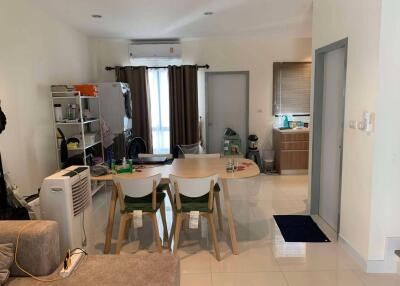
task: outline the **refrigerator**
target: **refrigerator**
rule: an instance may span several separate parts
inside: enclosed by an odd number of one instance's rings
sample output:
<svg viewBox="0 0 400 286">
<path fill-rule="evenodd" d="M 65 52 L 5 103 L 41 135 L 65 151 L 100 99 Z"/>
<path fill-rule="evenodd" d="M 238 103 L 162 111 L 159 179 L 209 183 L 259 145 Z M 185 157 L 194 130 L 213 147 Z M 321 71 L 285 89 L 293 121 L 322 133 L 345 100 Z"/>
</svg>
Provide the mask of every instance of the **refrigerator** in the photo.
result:
<svg viewBox="0 0 400 286">
<path fill-rule="evenodd" d="M 100 103 L 100 117 L 103 121 L 102 129 L 104 144 L 107 149 L 106 160 L 108 160 L 110 150 L 112 150 L 112 157 L 115 159 L 120 160 L 127 155 L 127 148 L 132 137 L 132 105 L 131 94 L 129 86 L 127 83 L 117 82 L 107 82 L 105 83 L 95 83 L 98 87 L 98 95 Z"/>
<path fill-rule="evenodd" d="M 98 94 L 100 102 L 100 115 L 110 129 L 112 133 L 116 136 L 132 129 L 132 107 L 131 94 L 129 86 L 127 83 L 117 82 L 110 82 L 106 83 L 98 83 Z"/>
</svg>

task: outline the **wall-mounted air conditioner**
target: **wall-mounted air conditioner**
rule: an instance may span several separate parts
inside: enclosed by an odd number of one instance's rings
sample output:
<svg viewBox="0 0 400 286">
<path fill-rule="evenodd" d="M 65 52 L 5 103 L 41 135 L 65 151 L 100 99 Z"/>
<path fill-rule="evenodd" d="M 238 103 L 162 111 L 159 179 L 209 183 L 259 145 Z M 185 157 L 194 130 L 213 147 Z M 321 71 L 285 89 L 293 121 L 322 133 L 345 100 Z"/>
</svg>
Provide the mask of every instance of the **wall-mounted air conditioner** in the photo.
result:
<svg viewBox="0 0 400 286">
<path fill-rule="evenodd" d="M 152 59 L 156 58 L 161 59 L 165 58 L 166 59 L 176 59 L 181 58 L 181 45 L 179 40 L 133 40 L 129 47 L 129 55 L 131 59 L 139 58 L 144 59 L 149 58 L 147 59 Z"/>
</svg>

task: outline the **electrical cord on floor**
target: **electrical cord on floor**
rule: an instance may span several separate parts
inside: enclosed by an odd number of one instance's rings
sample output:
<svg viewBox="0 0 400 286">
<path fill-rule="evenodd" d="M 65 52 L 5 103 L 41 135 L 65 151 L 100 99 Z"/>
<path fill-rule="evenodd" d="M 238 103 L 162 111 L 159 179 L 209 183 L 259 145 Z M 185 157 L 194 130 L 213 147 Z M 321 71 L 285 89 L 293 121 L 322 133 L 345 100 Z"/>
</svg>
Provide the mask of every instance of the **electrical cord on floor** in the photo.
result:
<svg viewBox="0 0 400 286">
<path fill-rule="evenodd" d="M 16 243 L 14 257 L 14 261 L 18 269 L 33 279 L 34 279 L 41 282 L 53 282 L 64 279 L 67 277 L 45 278 L 39 277 L 32 274 L 23 268 L 18 262 L 17 258 L 20 239 L 21 235 L 26 228 L 34 224 L 36 222 L 34 221 L 30 221 L 32 222 L 28 223 L 22 227 L 21 228 L 18 233 Z M 76 248 L 69 252 L 70 253 L 71 253 L 70 257 L 77 254 L 84 253 L 86 257 L 88 254 L 84 249 L 80 248 Z M 80 253 L 75 251 L 80 250 Z"/>
<path fill-rule="evenodd" d="M 88 254 L 88 252 L 81 248 L 76 248 L 71 251 L 72 255 L 83 253 L 87 256 Z M 76 250 L 80 250 L 80 252 L 75 252 Z"/>
<path fill-rule="evenodd" d="M 38 277 L 32 274 L 26 270 L 18 263 L 17 258 L 19 243 L 21 234 L 26 228 L 34 223 L 34 221 L 31 222 L 23 226 L 19 231 L 17 237 L 15 249 L 14 258 L 15 263 L 18 269 L 27 275 L 36 280 L 42 282 L 52 282 L 64 279 L 63 277 L 49 278 L 44 278 Z M 81 245 L 86 246 L 87 240 L 85 226 L 84 210 L 82 213 L 82 226 L 84 237 L 84 238 Z M 84 249 L 79 248 L 75 248 L 75 249 L 71 251 L 71 256 L 76 254 L 83 253 L 84 253 L 86 257 L 88 254 Z M 80 187 L 81 190 L 82 188 L 82 181 L 80 173 L 79 173 L 74 170 L 66 169 L 66 170 L 74 173 L 78 175 L 79 179 Z M 75 253 L 76 250 L 80 250 L 82 252 Z"/>
</svg>

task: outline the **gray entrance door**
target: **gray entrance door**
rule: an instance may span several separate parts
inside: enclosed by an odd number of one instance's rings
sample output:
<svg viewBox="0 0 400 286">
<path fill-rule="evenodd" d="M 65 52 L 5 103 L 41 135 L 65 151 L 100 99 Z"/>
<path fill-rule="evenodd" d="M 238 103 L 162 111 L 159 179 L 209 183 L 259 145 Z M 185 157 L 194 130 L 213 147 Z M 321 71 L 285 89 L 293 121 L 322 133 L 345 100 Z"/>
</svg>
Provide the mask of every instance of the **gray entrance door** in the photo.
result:
<svg viewBox="0 0 400 286">
<path fill-rule="evenodd" d="M 345 68 L 346 52 L 344 47 L 325 53 L 324 66 L 324 79 L 322 109 L 321 160 L 320 185 L 319 215 L 336 231 L 338 231 L 339 220 L 340 200 L 341 159 L 343 132 L 344 108 L 345 80 L 346 66 Z"/>
</svg>

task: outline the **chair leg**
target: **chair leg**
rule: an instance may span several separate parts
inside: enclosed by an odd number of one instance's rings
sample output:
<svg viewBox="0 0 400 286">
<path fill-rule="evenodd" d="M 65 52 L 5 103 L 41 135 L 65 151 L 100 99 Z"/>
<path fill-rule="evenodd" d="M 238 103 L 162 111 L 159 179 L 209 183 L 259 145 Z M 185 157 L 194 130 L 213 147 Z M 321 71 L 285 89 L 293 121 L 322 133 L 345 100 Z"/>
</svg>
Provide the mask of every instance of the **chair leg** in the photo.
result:
<svg viewBox="0 0 400 286">
<path fill-rule="evenodd" d="M 219 192 L 214 192 L 215 200 L 217 211 L 218 221 L 219 229 L 222 230 L 223 230 L 223 225 L 222 214 L 221 207 L 220 196 Z"/>
<path fill-rule="evenodd" d="M 177 215 L 174 212 L 173 217 L 173 219 L 171 229 L 169 236 L 169 247 L 171 248 L 172 243 L 172 239 L 173 239 L 176 226 Z"/>
<path fill-rule="evenodd" d="M 120 220 L 119 233 L 117 242 L 116 247 L 116 254 L 120 254 L 121 246 L 122 246 L 122 242 L 124 238 L 125 231 L 126 225 L 126 223 L 129 218 L 130 214 L 122 214 Z"/>
<path fill-rule="evenodd" d="M 174 202 L 172 193 L 170 189 L 169 189 L 166 191 L 171 205 L 173 214 L 175 214 Z"/>
<path fill-rule="evenodd" d="M 124 239 L 128 239 L 129 230 L 130 230 L 132 223 L 132 216 L 129 216 L 128 220 L 127 218 L 124 234 Z"/>
<path fill-rule="evenodd" d="M 215 225 L 212 214 L 211 213 L 207 213 L 209 214 L 206 214 L 211 231 L 214 247 L 216 255 L 217 260 L 219 261 L 221 260 L 220 256 L 219 243 L 217 236 Z"/>
<path fill-rule="evenodd" d="M 173 253 L 176 257 L 177 253 L 177 252 L 179 241 L 180 232 L 182 224 L 182 215 L 181 213 L 177 213 L 176 216 L 175 228 L 174 235 L 174 240 Z"/>
<path fill-rule="evenodd" d="M 163 201 L 160 206 L 160 210 L 163 226 L 163 244 L 167 243 L 167 248 L 169 245 L 169 240 L 168 235 L 167 222 L 166 220 L 165 205 Z"/>
<path fill-rule="evenodd" d="M 155 242 L 159 253 L 162 253 L 162 247 L 161 240 L 159 234 L 158 225 L 157 220 L 156 213 L 151 213 L 150 216 L 152 220 L 153 232 L 154 240 Z"/>
</svg>

